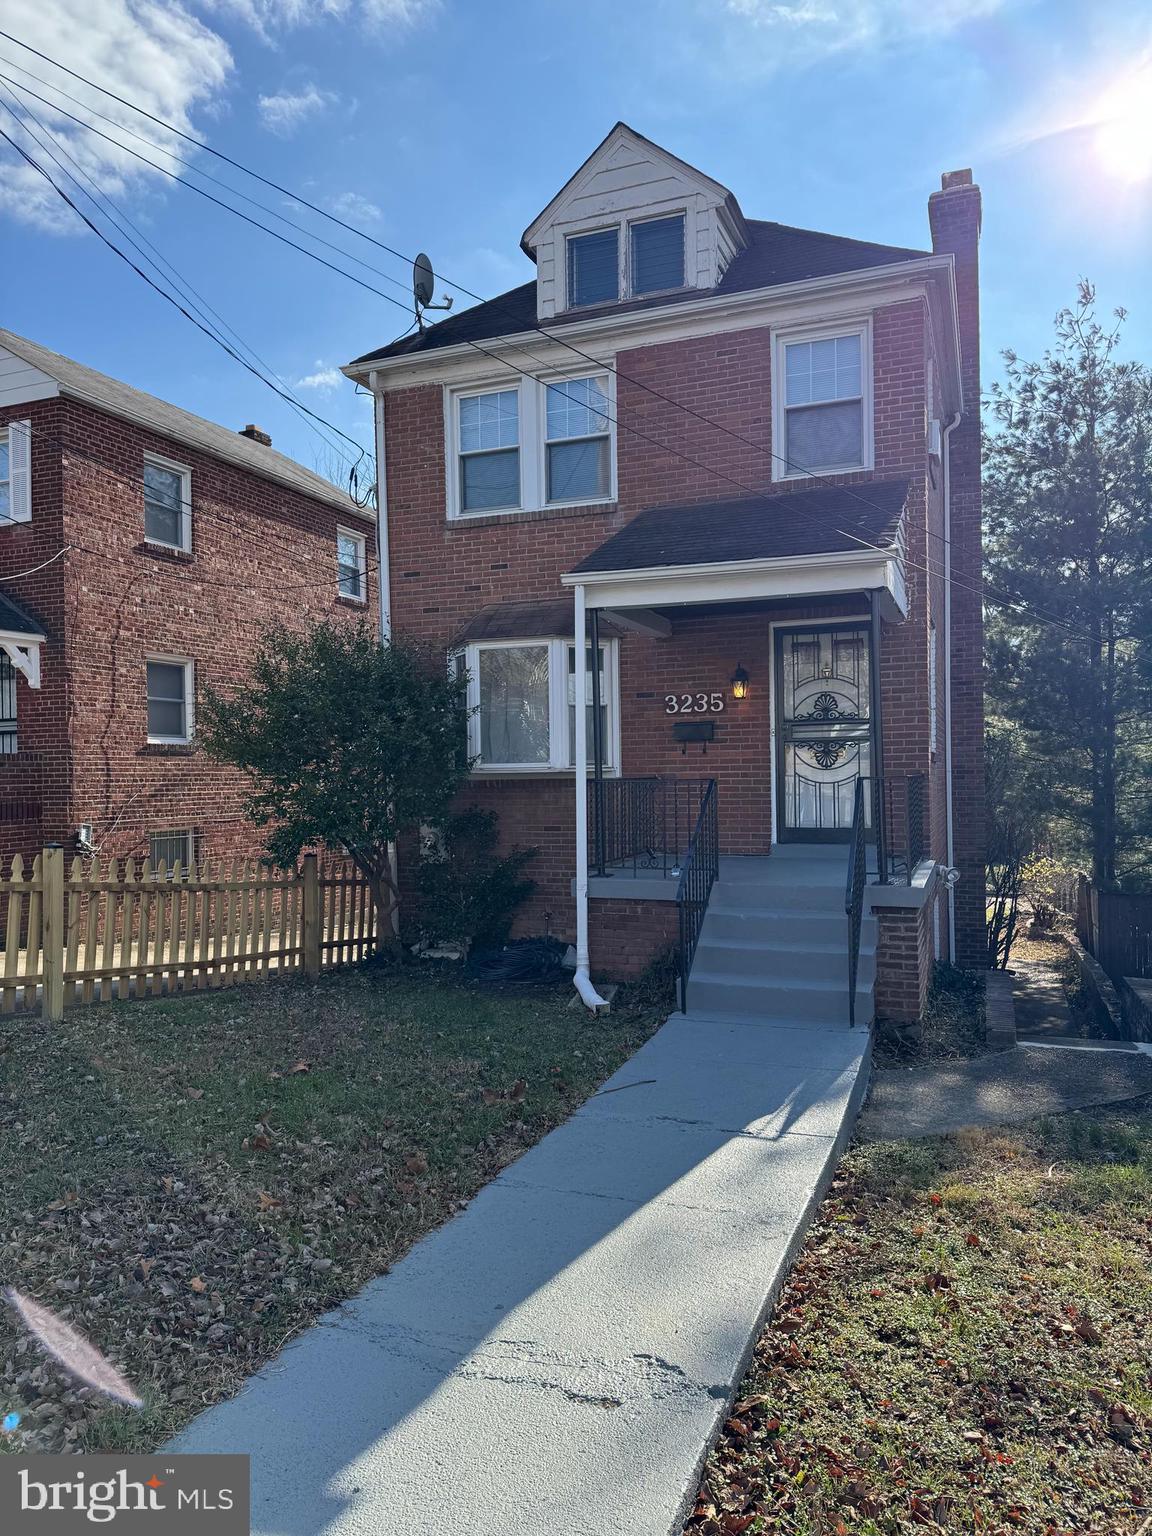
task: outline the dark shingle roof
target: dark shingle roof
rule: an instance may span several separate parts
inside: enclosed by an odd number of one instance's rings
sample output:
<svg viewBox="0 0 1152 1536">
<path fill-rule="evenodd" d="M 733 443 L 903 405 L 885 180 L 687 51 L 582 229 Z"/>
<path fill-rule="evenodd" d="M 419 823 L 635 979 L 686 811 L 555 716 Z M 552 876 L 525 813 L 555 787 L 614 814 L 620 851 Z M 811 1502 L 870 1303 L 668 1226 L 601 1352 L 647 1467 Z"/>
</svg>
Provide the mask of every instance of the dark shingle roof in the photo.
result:
<svg viewBox="0 0 1152 1536">
<path fill-rule="evenodd" d="M 540 639 L 572 636 L 574 623 L 574 600 L 570 593 L 558 599 L 490 604 L 481 609 L 463 624 L 454 637 L 453 644 L 486 640 L 532 638 Z M 602 633 L 617 633 L 607 620 L 602 626 Z"/>
<path fill-rule="evenodd" d="M 558 331 L 574 319 L 587 319 L 599 314 L 624 312 L 662 307 L 715 293 L 724 294 L 758 290 L 805 279 L 851 272 L 928 256 L 926 251 L 871 243 L 765 221 L 747 220 L 750 243 L 732 262 L 714 290 L 688 289 L 677 295 L 666 295 L 557 316 L 543 323 L 548 331 Z M 418 334 L 397 341 L 354 360 L 351 366 L 529 331 L 537 325 L 535 280 L 456 314 Z"/>
<path fill-rule="evenodd" d="M 834 485 L 776 496 L 761 495 L 706 503 L 652 508 L 641 513 L 576 566 L 573 574 L 686 566 L 734 561 L 752 561 L 861 550 L 868 545 L 892 546 L 909 487 L 907 479 L 864 483 L 852 490 Z"/>
<path fill-rule="evenodd" d="M 44 628 L 12 599 L 0 594 L 0 633 L 25 635 L 32 639 L 46 639 Z"/>
</svg>

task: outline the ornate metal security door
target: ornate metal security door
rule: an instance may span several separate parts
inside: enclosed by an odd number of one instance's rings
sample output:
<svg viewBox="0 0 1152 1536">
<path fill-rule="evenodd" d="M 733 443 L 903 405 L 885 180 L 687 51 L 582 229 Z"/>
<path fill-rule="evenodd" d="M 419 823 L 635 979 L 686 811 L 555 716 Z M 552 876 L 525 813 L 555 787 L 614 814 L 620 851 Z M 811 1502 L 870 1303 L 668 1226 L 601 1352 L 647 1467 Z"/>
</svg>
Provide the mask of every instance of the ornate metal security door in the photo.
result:
<svg viewBox="0 0 1152 1536">
<path fill-rule="evenodd" d="M 846 841 L 851 827 L 856 782 L 871 775 L 871 742 L 868 627 L 848 625 L 777 631 L 776 667 L 777 833 L 781 841 Z"/>
</svg>

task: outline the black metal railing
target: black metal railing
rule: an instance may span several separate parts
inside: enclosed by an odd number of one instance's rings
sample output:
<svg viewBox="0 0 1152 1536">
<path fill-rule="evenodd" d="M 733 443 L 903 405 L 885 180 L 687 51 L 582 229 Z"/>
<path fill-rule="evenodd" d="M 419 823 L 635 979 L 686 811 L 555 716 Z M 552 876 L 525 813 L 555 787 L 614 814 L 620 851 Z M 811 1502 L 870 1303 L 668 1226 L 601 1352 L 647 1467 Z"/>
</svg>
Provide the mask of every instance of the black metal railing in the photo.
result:
<svg viewBox="0 0 1152 1536">
<path fill-rule="evenodd" d="M 879 819 L 877 866 L 879 882 L 889 884 L 910 884 L 915 871 L 928 850 L 926 776 L 922 773 L 908 774 L 886 774 L 878 786 L 884 814 Z"/>
<path fill-rule="evenodd" d="M 680 1010 L 687 1012 L 687 984 L 713 885 L 718 875 L 719 853 L 718 793 L 715 780 L 700 781 L 704 787 L 694 825 L 683 861 L 677 887 L 679 941 L 678 946 L 678 979 Z"/>
<path fill-rule="evenodd" d="M 591 874 L 611 875 L 615 873 L 661 877 L 678 876 L 687 854 L 705 792 L 712 780 L 652 776 L 641 778 L 610 778 L 589 785 L 589 858 Z"/>
<path fill-rule="evenodd" d="M 871 782 L 861 779 L 856 782 L 850 837 L 845 897 L 845 909 L 848 921 L 848 979 L 849 1023 L 854 1029 L 864 891 L 867 881 L 868 852 L 867 808 Z"/>
</svg>

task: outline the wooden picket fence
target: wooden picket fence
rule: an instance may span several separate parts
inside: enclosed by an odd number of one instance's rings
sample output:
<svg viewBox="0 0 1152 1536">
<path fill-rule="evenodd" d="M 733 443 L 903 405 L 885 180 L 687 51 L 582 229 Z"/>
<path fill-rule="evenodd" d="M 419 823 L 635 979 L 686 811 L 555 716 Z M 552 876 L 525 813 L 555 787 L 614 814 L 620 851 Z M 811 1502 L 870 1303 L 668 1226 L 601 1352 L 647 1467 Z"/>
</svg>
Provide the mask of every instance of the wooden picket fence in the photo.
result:
<svg viewBox="0 0 1152 1536">
<path fill-rule="evenodd" d="M 374 952 L 377 940 L 375 910 L 367 882 L 349 861 L 320 864 L 315 854 L 304 855 L 297 873 L 284 874 L 243 859 L 169 869 L 136 860 L 73 859 L 67 871 L 62 848 L 45 848 L 28 866 L 17 854 L 6 878 L 0 877 L 0 916 L 4 931 L 0 975 L 0 1015 L 34 1009 L 39 1001 L 45 1019 L 59 1019 L 65 1005 L 222 987 L 296 973 L 316 977 L 326 968 L 362 961 Z"/>
</svg>

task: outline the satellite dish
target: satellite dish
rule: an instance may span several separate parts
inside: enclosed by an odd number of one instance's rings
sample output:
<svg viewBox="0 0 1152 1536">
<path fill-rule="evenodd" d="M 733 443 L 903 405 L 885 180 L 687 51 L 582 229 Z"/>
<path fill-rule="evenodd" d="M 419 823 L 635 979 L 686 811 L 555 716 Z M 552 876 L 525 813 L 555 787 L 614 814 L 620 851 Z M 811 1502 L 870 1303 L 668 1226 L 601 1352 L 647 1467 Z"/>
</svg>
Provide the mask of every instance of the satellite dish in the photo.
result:
<svg viewBox="0 0 1152 1536">
<path fill-rule="evenodd" d="M 429 256 L 420 252 L 413 263 L 413 289 L 415 302 L 418 308 L 428 307 L 431 303 L 434 295 L 434 275 Z"/>
</svg>

